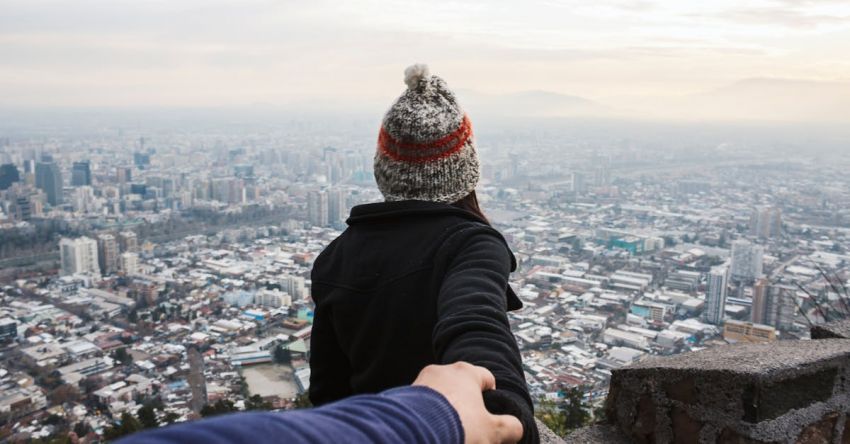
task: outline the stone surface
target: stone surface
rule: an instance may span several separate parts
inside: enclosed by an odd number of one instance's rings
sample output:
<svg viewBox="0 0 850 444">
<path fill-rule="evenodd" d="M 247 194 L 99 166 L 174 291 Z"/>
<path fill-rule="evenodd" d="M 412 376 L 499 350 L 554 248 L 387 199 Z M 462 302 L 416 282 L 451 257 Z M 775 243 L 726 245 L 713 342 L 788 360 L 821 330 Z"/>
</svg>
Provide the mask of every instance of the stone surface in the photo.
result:
<svg viewBox="0 0 850 444">
<path fill-rule="evenodd" d="M 616 428 L 632 442 L 643 443 L 780 443 L 836 442 L 843 429 L 844 414 L 850 410 L 850 339 L 824 339 L 815 341 L 783 341 L 766 344 L 745 344 L 725 346 L 669 357 L 654 357 L 627 367 L 613 371 L 605 414 Z"/>
<path fill-rule="evenodd" d="M 805 428 L 798 438 L 797 444 L 816 444 L 832 442 L 835 426 L 839 416 L 837 413 L 833 413 L 821 420 Z"/>
<path fill-rule="evenodd" d="M 685 410 L 674 406 L 671 412 L 671 416 L 673 431 L 673 440 L 675 444 L 698 443 L 699 434 L 702 427 L 702 423 L 690 417 Z"/>
<path fill-rule="evenodd" d="M 536 418 L 535 419 L 538 428 L 540 439 L 540 444 L 563 444 L 564 440 L 549 429 L 549 428 Z"/>
<path fill-rule="evenodd" d="M 605 424 L 597 424 L 579 429 L 573 432 L 566 437 L 563 442 L 570 444 L 628 444 L 632 442 L 627 439 L 613 426 Z"/>
<path fill-rule="evenodd" d="M 846 339 L 850 339 L 850 319 L 845 320 L 835 321 L 811 327 L 810 331 L 812 339 L 843 338 Z"/>
<path fill-rule="evenodd" d="M 789 370 L 815 362 L 844 357 L 850 353 L 850 340 L 810 341 L 789 341 L 758 344 L 737 344 L 733 346 L 714 347 L 699 351 L 666 357 L 657 356 L 637 363 L 628 367 L 629 371 L 665 369 L 696 370 L 701 372 L 715 370 L 732 372 L 742 374 L 763 375 Z"/>
</svg>

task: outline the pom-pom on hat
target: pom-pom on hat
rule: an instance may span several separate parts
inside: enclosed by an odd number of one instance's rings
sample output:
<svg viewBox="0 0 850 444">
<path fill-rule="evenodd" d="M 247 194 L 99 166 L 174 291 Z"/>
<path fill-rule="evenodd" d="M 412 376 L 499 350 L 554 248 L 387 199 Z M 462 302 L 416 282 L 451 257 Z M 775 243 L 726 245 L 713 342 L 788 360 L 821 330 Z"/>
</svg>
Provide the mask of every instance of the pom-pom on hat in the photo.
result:
<svg viewBox="0 0 850 444">
<path fill-rule="evenodd" d="M 422 200 L 449 203 L 456 202 L 474 190 L 479 180 L 479 163 L 470 121 L 442 78 L 430 74 L 427 64 L 416 64 L 405 69 L 404 80 L 407 88 L 386 113 L 380 130 L 374 162 L 374 173 L 378 187 L 387 201 L 410 200 Z"/>
</svg>

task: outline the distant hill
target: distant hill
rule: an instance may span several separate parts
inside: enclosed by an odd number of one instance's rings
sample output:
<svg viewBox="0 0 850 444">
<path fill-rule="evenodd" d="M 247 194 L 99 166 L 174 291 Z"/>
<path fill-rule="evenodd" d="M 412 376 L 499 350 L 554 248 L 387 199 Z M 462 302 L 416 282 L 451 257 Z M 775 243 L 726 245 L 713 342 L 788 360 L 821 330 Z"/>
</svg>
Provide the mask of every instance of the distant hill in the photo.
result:
<svg viewBox="0 0 850 444">
<path fill-rule="evenodd" d="M 734 119 L 812 121 L 832 121 L 846 119 L 850 116 L 850 82 L 832 82 L 766 78 L 752 78 L 741 80 L 720 88 L 683 98 L 678 105 L 681 113 L 722 119 L 727 116 Z"/>
<path fill-rule="evenodd" d="M 463 107 L 474 115 L 518 116 L 527 117 L 601 116 L 612 114 L 611 109 L 597 102 L 582 97 L 545 91 L 527 91 L 504 94 L 485 94 L 470 90 L 458 90 L 457 94 Z"/>
</svg>

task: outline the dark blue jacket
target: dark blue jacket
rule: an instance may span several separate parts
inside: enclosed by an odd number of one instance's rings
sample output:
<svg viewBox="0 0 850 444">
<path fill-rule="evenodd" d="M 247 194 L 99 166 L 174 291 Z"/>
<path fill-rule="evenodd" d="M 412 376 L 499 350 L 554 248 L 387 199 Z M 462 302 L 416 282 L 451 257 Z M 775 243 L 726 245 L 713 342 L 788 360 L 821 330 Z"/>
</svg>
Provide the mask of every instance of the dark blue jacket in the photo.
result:
<svg viewBox="0 0 850 444">
<path fill-rule="evenodd" d="M 521 308 L 522 304 L 508 285 L 508 274 L 516 268 L 515 259 L 501 234 L 474 214 L 447 204 L 419 201 L 401 201 L 361 205 L 352 209 L 347 229 L 325 249 L 315 261 L 312 272 L 312 296 L 316 306 L 311 345 L 311 375 L 310 398 L 316 406 L 360 393 L 376 393 L 391 387 L 410 384 L 424 366 L 465 361 L 489 369 L 495 376 L 497 390 L 485 393 L 485 405 L 495 414 L 511 414 L 519 418 L 525 430 L 523 442 L 538 441 L 532 403 L 524 377 L 520 354 L 505 311 Z"/>
<path fill-rule="evenodd" d="M 283 412 L 241 413 L 225 415 L 205 420 L 171 426 L 135 434 L 120 440 L 120 444 L 178 444 L 182 443 L 227 444 L 241 443 L 260 444 L 388 443 L 459 444 L 464 443 L 464 433 L 458 414 L 442 395 L 427 387 L 416 386 L 395 389 L 376 395 L 362 395 L 314 409 Z"/>
</svg>

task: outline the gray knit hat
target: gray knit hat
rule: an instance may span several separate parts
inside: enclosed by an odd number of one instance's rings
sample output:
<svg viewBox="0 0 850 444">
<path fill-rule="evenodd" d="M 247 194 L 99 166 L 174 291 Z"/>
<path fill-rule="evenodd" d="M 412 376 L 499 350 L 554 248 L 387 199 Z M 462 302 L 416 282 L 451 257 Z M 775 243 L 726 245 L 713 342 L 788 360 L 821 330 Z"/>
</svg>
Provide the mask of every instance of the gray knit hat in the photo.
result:
<svg viewBox="0 0 850 444">
<path fill-rule="evenodd" d="M 437 76 L 430 75 L 426 65 L 416 64 L 405 69 L 405 82 L 408 88 L 393 104 L 383 119 L 374 160 L 374 172 L 378 187 L 387 201 L 418 200 L 452 203 L 461 199 L 474 190 L 479 179 L 479 162 L 473 138 L 471 123 L 459 105 L 453 92 L 449 90 L 444 80 Z"/>
</svg>

